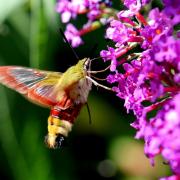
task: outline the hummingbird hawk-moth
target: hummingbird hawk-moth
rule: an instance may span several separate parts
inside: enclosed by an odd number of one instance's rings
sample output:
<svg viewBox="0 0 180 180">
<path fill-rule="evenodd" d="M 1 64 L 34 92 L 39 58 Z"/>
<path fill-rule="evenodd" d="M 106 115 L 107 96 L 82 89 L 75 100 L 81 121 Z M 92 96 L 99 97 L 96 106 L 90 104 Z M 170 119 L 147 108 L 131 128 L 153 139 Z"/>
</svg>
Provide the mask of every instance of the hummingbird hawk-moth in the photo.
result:
<svg viewBox="0 0 180 180">
<path fill-rule="evenodd" d="M 72 128 L 74 121 L 77 117 L 83 105 L 87 104 L 87 98 L 92 86 L 92 83 L 106 89 L 110 89 L 109 88 L 98 83 L 91 78 L 91 73 L 96 73 L 96 71 L 90 71 L 91 61 L 89 58 L 84 58 L 75 65 L 67 69 L 64 73 L 47 71 L 22 67 L 18 66 L 0 66 L 0 82 L 10 88 L 15 90 L 24 96 L 29 100 L 34 103 L 45 107 L 50 108 L 50 115 L 48 119 L 48 133 L 45 139 L 46 144 L 51 148 L 56 148 L 60 147 L 65 137 L 67 137 Z"/>
</svg>

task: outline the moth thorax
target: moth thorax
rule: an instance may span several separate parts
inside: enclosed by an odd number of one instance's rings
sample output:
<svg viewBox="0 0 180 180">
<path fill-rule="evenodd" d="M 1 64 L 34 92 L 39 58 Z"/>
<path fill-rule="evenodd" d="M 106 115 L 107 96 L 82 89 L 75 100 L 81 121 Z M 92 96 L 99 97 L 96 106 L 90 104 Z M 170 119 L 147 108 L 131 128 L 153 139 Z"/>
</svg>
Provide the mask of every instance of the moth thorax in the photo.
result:
<svg viewBox="0 0 180 180">
<path fill-rule="evenodd" d="M 87 100 L 89 92 L 90 91 L 92 86 L 92 82 L 87 79 L 83 78 L 84 79 L 81 79 L 78 83 L 74 85 L 73 89 L 71 90 L 69 96 L 70 94 L 71 99 L 75 99 L 74 100 L 77 104 L 82 103 L 80 104 L 84 104 L 88 101 Z"/>
<path fill-rule="evenodd" d="M 48 121 L 48 134 L 45 138 L 45 143 L 49 146 L 47 147 L 54 148 L 58 148 L 62 145 L 65 138 L 66 137 L 67 137 L 69 132 L 71 131 L 72 127 L 72 123 L 68 122 L 70 121 L 62 120 L 58 119 L 60 118 L 55 118 L 51 116 L 49 116 Z"/>
</svg>

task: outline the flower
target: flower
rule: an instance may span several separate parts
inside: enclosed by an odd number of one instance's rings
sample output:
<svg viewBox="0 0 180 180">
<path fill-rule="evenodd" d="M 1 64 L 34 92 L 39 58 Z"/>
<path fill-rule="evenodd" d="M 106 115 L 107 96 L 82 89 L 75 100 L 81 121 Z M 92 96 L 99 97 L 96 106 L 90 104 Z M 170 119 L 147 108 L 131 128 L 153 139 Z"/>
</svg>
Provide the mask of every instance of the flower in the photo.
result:
<svg viewBox="0 0 180 180">
<path fill-rule="evenodd" d="M 156 116 L 150 119 L 149 123 L 147 123 L 145 128 L 144 130 L 145 148 L 145 152 L 147 156 L 153 158 L 157 155 L 161 153 L 164 158 L 170 165 L 174 173 L 179 174 L 180 174 L 180 152 L 179 154 L 180 144 L 179 140 L 180 136 L 180 104 L 179 106 L 180 98 L 180 94 L 175 95 L 172 99 L 168 100 L 161 110 L 159 110 Z"/>
<path fill-rule="evenodd" d="M 133 12 L 138 12 L 139 11 L 141 7 L 141 3 L 140 0 L 125 0 L 124 3 L 124 4 L 127 8 Z"/>
<path fill-rule="evenodd" d="M 136 120 L 131 124 L 137 131 L 135 138 L 143 138 L 145 142 L 145 153 L 151 160 L 152 164 L 154 164 L 153 158 L 160 153 L 169 164 L 173 172 L 180 175 L 180 144 L 178 139 L 180 138 L 180 113 L 180 107 L 178 103 L 180 100 L 180 74 L 180 61 L 179 57 L 180 49 L 179 39 L 173 36 L 174 17 L 166 14 L 167 5 L 161 12 L 158 8 L 156 8 L 150 11 L 147 21 L 138 13 L 140 6 L 139 1 L 131 0 L 127 0 L 125 3 L 129 10 L 118 12 L 118 19 L 112 19 L 109 27 L 106 32 L 106 37 L 113 41 L 116 47 L 108 47 L 108 50 L 101 51 L 101 57 L 105 60 L 110 60 L 114 66 L 115 73 L 108 75 L 107 80 L 110 83 L 114 85 L 113 89 L 117 96 L 125 100 L 124 106 L 126 107 L 127 111 L 133 110 Z M 126 54 L 131 48 L 129 47 L 134 47 L 133 43 L 140 45 L 143 49 L 136 58 L 131 58 L 132 56 Z M 154 117 L 148 118 L 148 114 L 154 111 L 158 111 Z M 123 73 L 117 70 L 120 65 L 122 65 L 125 73 Z M 133 15 L 139 20 L 139 25 L 137 22 L 133 22 Z M 121 64 L 122 56 L 126 56 L 126 60 Z M 149 102 L 148 106 L 143 105 L 145 101 Z M 171 9 L 173 4 L 168 1 L 166 4 L 170 3 Z M 126 16 L 129 12 L 131 16 Z M 123 52 L 124 49 L 124 53 L 116 53 L 119 52 Z M 117 63 L 113 63 L 115 59 Z M 172 176 L 173 178 L 178 176 Z"/>
<path fill-rule="evenodd" d="M 112 4 L 111 0 L 70 0 L 72 1 L 66 0 L 58 0 L 56 6 L 56 11 L 61 15 L 61 19 L 63 23 L 68 23 L 66 29 L 67 38 L 73 47 L 76 47 L 82 44 L 81 36 L 102 26 L 102 25 L 106 25 L 108 23 L 108 19 L 111 15 L 116 13 L 111 9 L 109 8 Z M 76 19 L 78 15 L 85 15 L 88 20 L 82 27 L 82 29 L 77 30 L 76 27 L 72 27 L 72 23 L 69 23 L 71 19 Z M 74 32 L 76 31 L 75 30 L 80 32 L 78 33 Z"/>
<path fill-rule="evenodd" d="M 178 175 L 172 175 L 174 176 L 160 178 L 160 180 L 180 180 L 180 176 Z"/>
<path fill-rule="evenodd" d="M 180 7 L 179 0 L 162 0 L 165 6 L 165 7 L 163 11 L 167 16 L 171 17 L 173 25 L 175 25 L 179 23 L 180 23 L 180 12 L 179 14 L 180 10 Z"/>
<path fill-rule="evenodd" d="M 63 23 L 65 23 L 69 22 L 71 18 L 76 18 L 77 14 L 84 12 L 86 9 L 86 2 L 83 0 L 77 0 L 79 1 L 74 0 L 70 1 L 66 0 L 58 0 L 57 4 L 56 5 L 56 11 L 61 14 L 61 18 Z"/>
<path fill-rule="evenodd" d="M 68 24 L 66 28 L 65 35 L 67 39 L 72 45 L 72 47 L 76 47 L 83 43 L 83 42 L 79 34 L 79 32 L 73 24 Z"/>
</svg>

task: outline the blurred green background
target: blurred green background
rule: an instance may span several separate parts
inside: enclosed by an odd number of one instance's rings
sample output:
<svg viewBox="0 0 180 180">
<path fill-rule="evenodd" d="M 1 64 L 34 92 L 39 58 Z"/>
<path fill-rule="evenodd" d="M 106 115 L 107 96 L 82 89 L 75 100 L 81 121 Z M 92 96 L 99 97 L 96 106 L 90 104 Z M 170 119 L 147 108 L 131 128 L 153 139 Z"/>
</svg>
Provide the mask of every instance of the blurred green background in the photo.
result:
<svg viewBox="0 0 180 180">
<path fill-rule="evenodd" d="M 86 107 L 83 108 L 80 115 L 74 124 L 73 131 L 69 134 L 68 143 L 65 147 L 56 150 L 48 149 L 44 144 L 44 137 L 47 133 L 47 119 L 49 115 L 49 110 L 37 106 L 29 102 L 17 93 L 1 85 L 0 88 L 0 179 L 27 180 L 33 179 L 38 180 L 85 180 L 95 179 L 126 180 L 134 179 L 139 180 L 151 180 L 166 174 L 167 170 L 167 166 L 163 165 L 162 160 L 157 160 L 156 167 L 151 167 L 149 160 L 143 155 L 143 143 L 134 139 L 135 131 L 129 125 L 135 118 L 131 115 L 127 115 L 122 103 L 115 95 L 100 88 L 94 88 L 89 96 L 88 102 L 91 110 L 92 124 L 88 124 L 88 115 Z M 65 71 L 67 68 L 76 63 L 73 53 L 63 41 L 58 28 L 64 28 L 61 23 L 59 15 L 55 11 L 55 0 L 0 0 L 0 65 L 16 65 L 55 71 Z M 95 32 L 93 32 L 84 37 L 85 44 L 76 50 L 80 58 L 89 56 L 98 57 L 99 51 L 106 47 L 106 42 L 103 37 L 105 32 L 104 29 L 100 29 Z M 101 69 L 105 67 L 101 60 L 96 61 L 93 69 Z M 96 43 L 98 46 L 95 51 L 91 52 Z M 78 21 L 75 25 L 80 26 Z M 85 21 L 82 17 L 81 21 Z"/>
</svg>

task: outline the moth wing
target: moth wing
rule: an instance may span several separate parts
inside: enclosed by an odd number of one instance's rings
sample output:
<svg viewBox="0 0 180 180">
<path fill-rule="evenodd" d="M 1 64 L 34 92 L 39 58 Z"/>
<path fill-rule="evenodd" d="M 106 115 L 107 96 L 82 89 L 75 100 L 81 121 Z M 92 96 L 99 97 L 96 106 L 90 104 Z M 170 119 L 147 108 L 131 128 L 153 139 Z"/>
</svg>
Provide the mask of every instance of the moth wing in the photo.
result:
<svg viewBox="0 0 180 180">
<path fill-rule="evenodd" d="M 0 83 L 1 83 L 12 89 L 13 89 L 26 97 L 31 101 L 35 103 L 46 107 L 50 107 L 55 105 L 59 99 L 57 96 L 60 94 L 66 94 L 63 92 L 58 92 L 57 86 L 56 86 L 58 82 L 62 75 L 62 73 L 57 72 L 43 71 L 35 69 L 27 68 L 16 66 L 1 66 L 0 69 Z M 62 89 L 59 91 L 63 91 Z"/>
</svg>

